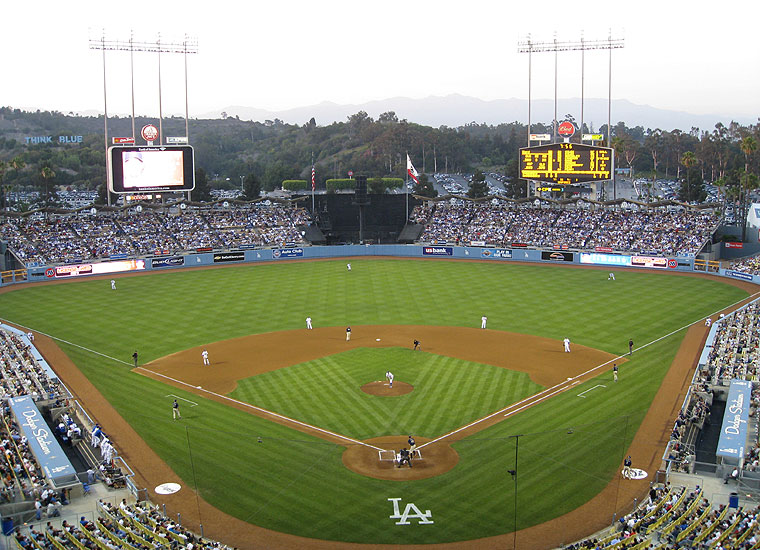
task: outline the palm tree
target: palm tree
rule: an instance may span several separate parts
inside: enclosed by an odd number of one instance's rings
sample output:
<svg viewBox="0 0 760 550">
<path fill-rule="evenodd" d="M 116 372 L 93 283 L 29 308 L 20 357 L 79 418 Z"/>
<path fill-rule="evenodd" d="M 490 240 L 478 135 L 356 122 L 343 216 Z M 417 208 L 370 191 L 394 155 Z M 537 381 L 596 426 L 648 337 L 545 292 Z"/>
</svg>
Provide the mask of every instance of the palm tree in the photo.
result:
<svg viewBox="0 0 760 550">
<path fill-rule="evenodd" d="M 683 153 L 681 157 L 680 162 L 686 169 L 687 181 L 686 193 L 683 194 L 687 201 L 691 198 L 690 175 L 690 169 L 697 164 L 698 160 L 695 154 L 691 150 Z"/>
<path fill-rule="evenodd" d="M 42 178 L 45 183 L 45 205 L 49 207 L 50 199 L 50 195 L 48 187 L 48 181 L 56 176 L 55 172 L 48 166 L 44 166 L 41 170 L 40 174 Z"/>
<path fill-rule="evenodd" d="M 8 166 L 14 170 L 17 174 L 21 170 L 27 166 L 20 156 L 16 156 L 8 162 Z"/>
<path fill-rule="evenodd" d="M 753 152 L 757 150 L 758 143 L 753 136 L 745 136 L 740 143 L 740 148 L 745 156 L 745 165 L 744 176 L 742 179 L 741 207 L 742 231 L 742 241 L 744 241 L 746 237 L 746 220 L 748 205 L 746 197 L 749 187 L 749 158 Z"/>
</svg>

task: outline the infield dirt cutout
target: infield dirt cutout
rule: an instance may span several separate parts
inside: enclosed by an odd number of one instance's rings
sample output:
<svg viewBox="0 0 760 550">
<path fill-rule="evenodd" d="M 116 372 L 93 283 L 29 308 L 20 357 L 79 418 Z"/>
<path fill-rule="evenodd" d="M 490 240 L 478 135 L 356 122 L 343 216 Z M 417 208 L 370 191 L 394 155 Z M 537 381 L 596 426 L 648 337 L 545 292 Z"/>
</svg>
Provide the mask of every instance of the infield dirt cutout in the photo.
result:
<svg viewBox="0 0 760 550">
<path fill-rule="evenodd" d="M 572 388 L 574 378 L 590 369 L 610 362 L 589 375 L 594 376 L 611 369 L 611 361 L 617 356 L 588 347 L 573 344 L 571 353 L 565 353 L 562 342 L 546 338 L 475 328 L 438 326 L 373 325 L 352 327 L 352 341 L 346 341 L 343 326 L 257 334 L 189 349 L 161 358 L 138 368 L 138 372 L 284 425 L 346 447 L 342 460 L 346 467 L 365 476 L 388 480 L 416 480 L 443 474 L 456 466 L 458 457 L 452 443 L 505 419 L 504 414 L 495 414 L 442 438 L 430 442 L 415 435 L 423 459 L 414 461 L 413 467 L 395 468 L 390 460 L 380 460 L 378 450 L 396 450 L 406 447 L 407 433 L 359 441 L 281 416 L 276 413 L 226 399 L 224 396 L 235 389 L 238 381 L 262 373 L 358 348 L 413 347 L 413 340 L 420 340 L 426 352 L 527 373 L 535 383 L 549 388 L 563 383 L 566 389 Z M 396 396 L 411 392 L 415 388 L 402 380 L 395 379 L 392 389 L 385 380 L 367 382 L 361 387 L 362 391 L 375 395 Z M 203 348 L 208 349 L 211 366 L 204 366 L 201 354 Z M 541 400 L 534 396 L 524 401 Z M 378 372 L 378 378 L 384 377 L 385 372 Z"/>
</svg>

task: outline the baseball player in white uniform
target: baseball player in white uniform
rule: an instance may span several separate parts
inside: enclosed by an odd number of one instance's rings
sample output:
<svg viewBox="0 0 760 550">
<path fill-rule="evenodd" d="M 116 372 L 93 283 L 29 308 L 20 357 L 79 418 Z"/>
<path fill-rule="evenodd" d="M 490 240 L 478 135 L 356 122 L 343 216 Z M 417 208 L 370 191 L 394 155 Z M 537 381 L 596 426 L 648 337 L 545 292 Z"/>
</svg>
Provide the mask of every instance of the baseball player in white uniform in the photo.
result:
<svg viewBox="0 0 760 550">
<path fill-rule="evenodd" d="M 347 265 L 347 270 L 350 271 L 351 271 L 352 267 L 351 269 L 351 265 L 349 262 Z"/>
<path fill-rule="evenodd" d="M 570 352 L 570 342 L 569 338 L 566 337 L 563 341 L 564 345 L 564 351 L 566 352 Z"/>
<path fill-rule="evenodd" d="M 481 329 L 486 329 L 487 319 L 487 317 L 486 316 L 482 316 L 481 319 Z"/>
<path fill-rule="evenodd" d="M 116 290 L 116 281 L 112 279 L 110 282 L 112 291 L 113 290 Z"/>
<path fill-rule="evenodd" d="M 313 328 L 312 325 L 312 319 L 311 317 L 307 317 L 306 320 L 306 327 L 309 331 L 310 330 Z"/>
<path fill-rule="evenodd" d="M 386 377 L 389 382 L 389 387 L 391 387 L 392 388 L 394 376 L 392 372 L 391 371 L 387 371 L 386 373 Z"/>
<path fill-rule="evenodd" d="M 206 365 L 210 365 L 209 356 L 208 351 L 205 349 L 204 348 L 202 352 L 203 364 Z"/>
<path fill-rule="evenodd" d="M 608 279 L 608 280 L 612 280 L 615 281 L 615 274 L 613 272 L 609 272 Z"/>
<path fill-rule="evenodd" d="M 712 319 L 708 317 L 705 321 L 705 326 L 710 327 L 712 323 Z"/>
</svg>

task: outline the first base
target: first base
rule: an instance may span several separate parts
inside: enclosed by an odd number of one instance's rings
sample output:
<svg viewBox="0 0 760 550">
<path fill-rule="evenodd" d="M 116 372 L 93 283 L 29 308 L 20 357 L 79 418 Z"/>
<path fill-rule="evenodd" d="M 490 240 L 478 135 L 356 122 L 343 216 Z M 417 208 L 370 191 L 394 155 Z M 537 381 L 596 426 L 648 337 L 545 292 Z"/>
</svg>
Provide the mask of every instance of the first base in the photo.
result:
<svg viewBox="0 0 760 550">
<path fill-rule="evenodd" d="M 376 338 L 376 341 L 381 341 L 381 339 L 380 338 Z"/>
</svg>

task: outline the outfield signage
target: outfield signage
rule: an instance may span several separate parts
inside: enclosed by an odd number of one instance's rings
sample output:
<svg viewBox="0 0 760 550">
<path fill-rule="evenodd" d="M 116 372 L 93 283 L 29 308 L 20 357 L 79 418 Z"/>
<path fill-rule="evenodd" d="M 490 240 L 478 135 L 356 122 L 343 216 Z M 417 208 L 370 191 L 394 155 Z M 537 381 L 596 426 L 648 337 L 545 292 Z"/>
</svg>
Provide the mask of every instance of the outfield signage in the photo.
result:
<svg viewBox="0 0 760 550">
<path fill-rule="evenodd" d="M 580 263 L 585 264 L 611 265 L 620 266 L 631 266 L 631 257 L 626 255 L 618 255 L 599 253 L 580 253 Z"/>
<path fill-rule="evenodd" d="M 245 259 L 244 252 L 229 252 L 225 253 L 217 253 L 213 254 L 213 262 L 216 263 L 231 262 L 238 261 L 242 261 Z"/>
<path fill-rule="evenodd" d="M 154 268 L 173 267 L 184 266 L 185 262 L 184 256 L 174 256 L 176 257 L 156 258 L 151 259 L 151 267 Z"/>
<path fill-rule="evenodd" d="M 423 247 L 423 255 L 449 256 L 453 256 L 453 247 Z"/>
<path fill-rule="evenodd" d="M 753 276 L 750 274 L 745 273 L 736 271 L 728 270 L 724 273 L 729 276 L 735 278 L 751 282 L 753 280 Z"/>
<path fill-rule="evenodd" d="M 733 378 L 731 381 L 717 449 L 716 456 L 731 459 L 737 462 L 743 457 L 747 435 L 749 410 L 751 401 L 752 382 Z"/>
<path fill-rule="evenodd" d="M 45 274 L 46 278 L 68 278 L 86 275 L 108 274 L 128 271 L 145 270 L 145 260 L 141 259 L 134 259 L 132 260 L 124 260 L 87 264 L 78 264 L 53 267 L 46 269 Z"/>
<path fill-rule="evenodd" d="M 549 251 L 541 251 L 541 259 L 544 261 L 557 261 L 572 262 L 574 258 L 574 254 L 571 252 Z"/>
<path fill-rule="evenodd" d="M 743 243 L 741 242 L 733 242 L 729 241 L 724 243 L 726 248 L 730 248 L 741 249 L 743 248 Z"/>
<path fill-rule="evenodd" d="M 48 427 L 42 415 L 31 397 L 27 395 L 9 399 L 11 410 L 22 430 L 34 455 L 48 479 L 52 480 L 57 486 L 76 480 L 76 472 L 53 434 Z"/>
<path fill-rule="evenodd" d="M 273 249 L 272 254 L 273 258 L 278 259 L 284 259 L 298 257 L 303 257 L 304 253 L 303 248 L 282 248 L 278 249 Z"/>
<path fill-rule="evenodd" d="M 661 269 L 666 269 L 668 266 L 668 262 L 667 258 L 656 257 L 642 256 L 631 256 L 631 265 L 635 267 L 639 267 Z"/>
<path fill-rule="evenodd" d="M 482 249 L 481 252 L 481 257 L 487 258 L 491 258 L 512 259 L 512 251 L 508 249 Z"/>
</svg>

